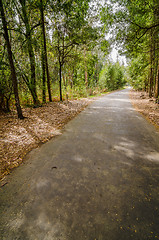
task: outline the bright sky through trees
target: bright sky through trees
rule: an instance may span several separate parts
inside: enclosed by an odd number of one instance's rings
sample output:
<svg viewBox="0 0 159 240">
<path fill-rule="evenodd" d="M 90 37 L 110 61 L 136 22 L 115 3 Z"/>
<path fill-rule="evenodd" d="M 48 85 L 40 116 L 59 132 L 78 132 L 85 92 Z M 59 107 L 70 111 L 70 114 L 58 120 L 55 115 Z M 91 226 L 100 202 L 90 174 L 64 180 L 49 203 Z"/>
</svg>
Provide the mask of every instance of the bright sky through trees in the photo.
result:
<svg viewBox="0 0 159 240">
<path fill-rule="evenodd" d="M 126 67 L 127 65 L 127 61 L 125 56 L 120 56 L 117 49 L 115 48 L 114 47 L 109 55 L 110 60 L 113 60 L 113 62 L 116 62 L 118 59 L 120 63 L 125 65 Z"/>
<path fill-rule="evenodd" d="M 19 93 L 20 102 L 28 104 L 33 104 L 37 106 L 43 102 L 51 101 L 53 96 L 59 97 L 58 92 L 58 87 L 60 94 L 60 100 L 65 99 L 66 93 L 75 96 L 77 92 L 82 96 L 104 89 L 109 90 L 113 90 L 120 87 L 125 83 L 126 79 L 131 79 L 131 84 L 140 89 L 149 90 L 149 95 L 158 98 L 159 90 L 159 33 L 159 5 L 158 0 L 146 0 L 143 5 L 141 0 L 128 1 L 116 0 L 63 0 L 57 1 L 35 0 L 16 0 L 12 1 L 8 0 L 0 0 L 0 19 L 0 30 L 2 33 L 0 37 L 0 108 L 8 111 L 14 103 L 13 96 L 13 82 L 10 76 L 14 67 L 17 77 L 17 97 Z M 12 54 L 13 60 L 11 65 L 8 60 Z M 11 51 L 7 53 L 6 43 Z M 129 76 L 124 77 L 124 74 L 129 72 Z M 108 84 L 110 80 L 114 84 Z"/>
</svg>

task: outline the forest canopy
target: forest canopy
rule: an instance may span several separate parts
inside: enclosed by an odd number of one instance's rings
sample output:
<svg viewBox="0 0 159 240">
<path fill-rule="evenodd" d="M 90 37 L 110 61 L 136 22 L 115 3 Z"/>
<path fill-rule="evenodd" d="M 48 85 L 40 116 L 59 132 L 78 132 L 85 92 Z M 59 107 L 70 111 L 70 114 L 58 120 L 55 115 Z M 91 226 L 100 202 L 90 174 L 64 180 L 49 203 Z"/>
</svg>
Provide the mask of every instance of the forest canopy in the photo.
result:
<svg viewBox="0 0 159 240">
<path fill-rule="evenodd" d="M 60 0 L 56 1 L 44 0 L 0 0 L 0 109 L 4 111 L 10 111 L 11 107 L 16 106 L 18 117 L 23 118 L 21 106 L 33 106 L 37 107 L 48 101 L 53 101 L 58 99 L 61 101 L 68 97 L 80 97 L 102 91 L 114 90 L 123 87 L 127 80 L 137 89 L 143 89 L 149 92 L 149 96 L 155 96 L 157 100 L 159 93 L 159 86 L 158 82 L 159 74 L 158 54 L 159 22 L 159 4 L 157 0 L 141 1 L 119 1 L 105 1 L 77 0 Z M 109 59 L 109 53 L 114 45 L 118 46 L 121 53 L 128 57 L 128 66 L 126 67 L 117 60 L 114 64 Z M 108 33 L 110 36 L 109 40 L 107 37 Z"/>
<path fill-rule="evenodd" d="M 129 60 L 128 64 L 129 80 L 131 84 L 135 89 L 144 90 L 148 92 L 150 97 L 154 96 L 158 100 L 159 92 L 159 0 L 136 0 L 132 1 L 124 0 L 125 1 L 117 0 L 119 1 L 110 0 L 105 7 L 103 7 L 101 14 L 102 20 L 106 26 L 110 29 L 112 38 L 112 42 L 114 42 L 120 47 L 120 51 L 126 55 Z"/>
</svg>

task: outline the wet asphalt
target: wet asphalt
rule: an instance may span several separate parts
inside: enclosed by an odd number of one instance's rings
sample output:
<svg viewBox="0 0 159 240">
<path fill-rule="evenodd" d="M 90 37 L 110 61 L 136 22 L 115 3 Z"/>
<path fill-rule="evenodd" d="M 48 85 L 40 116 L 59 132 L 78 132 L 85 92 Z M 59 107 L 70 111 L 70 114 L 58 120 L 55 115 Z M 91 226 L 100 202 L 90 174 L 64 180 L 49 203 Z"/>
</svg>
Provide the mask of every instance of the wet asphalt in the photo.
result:
<svg viewBox="0 0 159 240">
<path fill-rule="evenodd" d="M 74 119 L 67 124 L 61 135 L 51 140 L 47 143 L 29 153 L 22 165 L 11 173 L 7 178 L 7 184 L 0 189 L 0 239 L 12 240 L 16 239 L 23 240 L 129 240 L 154 240 L 159 239 L 159 134 L 154 127 L 149 123 L 138 113 L 133 108 L 130 102 L 129 95 L 129 89 L 125 89 L 102 97 L 91 104 L 81 113 Z"/>
</svg>

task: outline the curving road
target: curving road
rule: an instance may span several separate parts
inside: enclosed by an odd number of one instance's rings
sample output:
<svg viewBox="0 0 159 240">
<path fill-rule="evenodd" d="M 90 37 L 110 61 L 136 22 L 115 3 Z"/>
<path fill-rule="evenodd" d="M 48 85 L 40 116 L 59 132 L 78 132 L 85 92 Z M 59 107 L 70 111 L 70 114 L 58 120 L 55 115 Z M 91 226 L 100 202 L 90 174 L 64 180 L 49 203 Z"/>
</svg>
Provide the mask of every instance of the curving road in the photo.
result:
<svg viewBox="0 0 159 240">
<path fill-rule="evenodd" d="M 12 240 L 16 239 L 21 240 L 129 240 L 154 240 L 159 239 L 159 134 L 154 127 L 147 122 L 143 117 L 134 110 L 130 102 L 128 94 L 129 90 L 115 92 L 100 98 L 88 107 L 65 127 L 63 134 L 53 139 L 47 143 L 29 153 L 24 164 L 15 170 L 7 179 L 8 183 L 0 189 L 0 239 Z"/>
</svg>

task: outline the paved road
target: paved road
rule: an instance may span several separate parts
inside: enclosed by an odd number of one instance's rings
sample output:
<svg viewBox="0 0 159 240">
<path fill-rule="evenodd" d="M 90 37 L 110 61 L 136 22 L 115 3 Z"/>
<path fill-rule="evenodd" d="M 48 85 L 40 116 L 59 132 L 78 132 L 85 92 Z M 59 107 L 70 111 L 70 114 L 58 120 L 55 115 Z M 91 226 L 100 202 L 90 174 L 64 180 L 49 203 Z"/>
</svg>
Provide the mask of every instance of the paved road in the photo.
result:
<svg viewBox="0 0 159 240">
<path fill-rule="evenodd" d="M 145 119 L 132 108 L 128 95 L 128 90 L 122 90 L 105 96 L 99 99 L 92 104 L 67 125 L 62 135 L 53 139 L 39 148 L 29 153 L 24 164 L 13 172 L 8 178 L 8 184 L 3 187 L 0 191 L 1 206 L 0 211 L 1 216 L 0 221 L 1 239 L 14 240 L 14 239 L 25 240 L 129 240 L 151 240 L 159 239 L 159 136 L 154 127 L 149 124 Z"/>
</svg>

